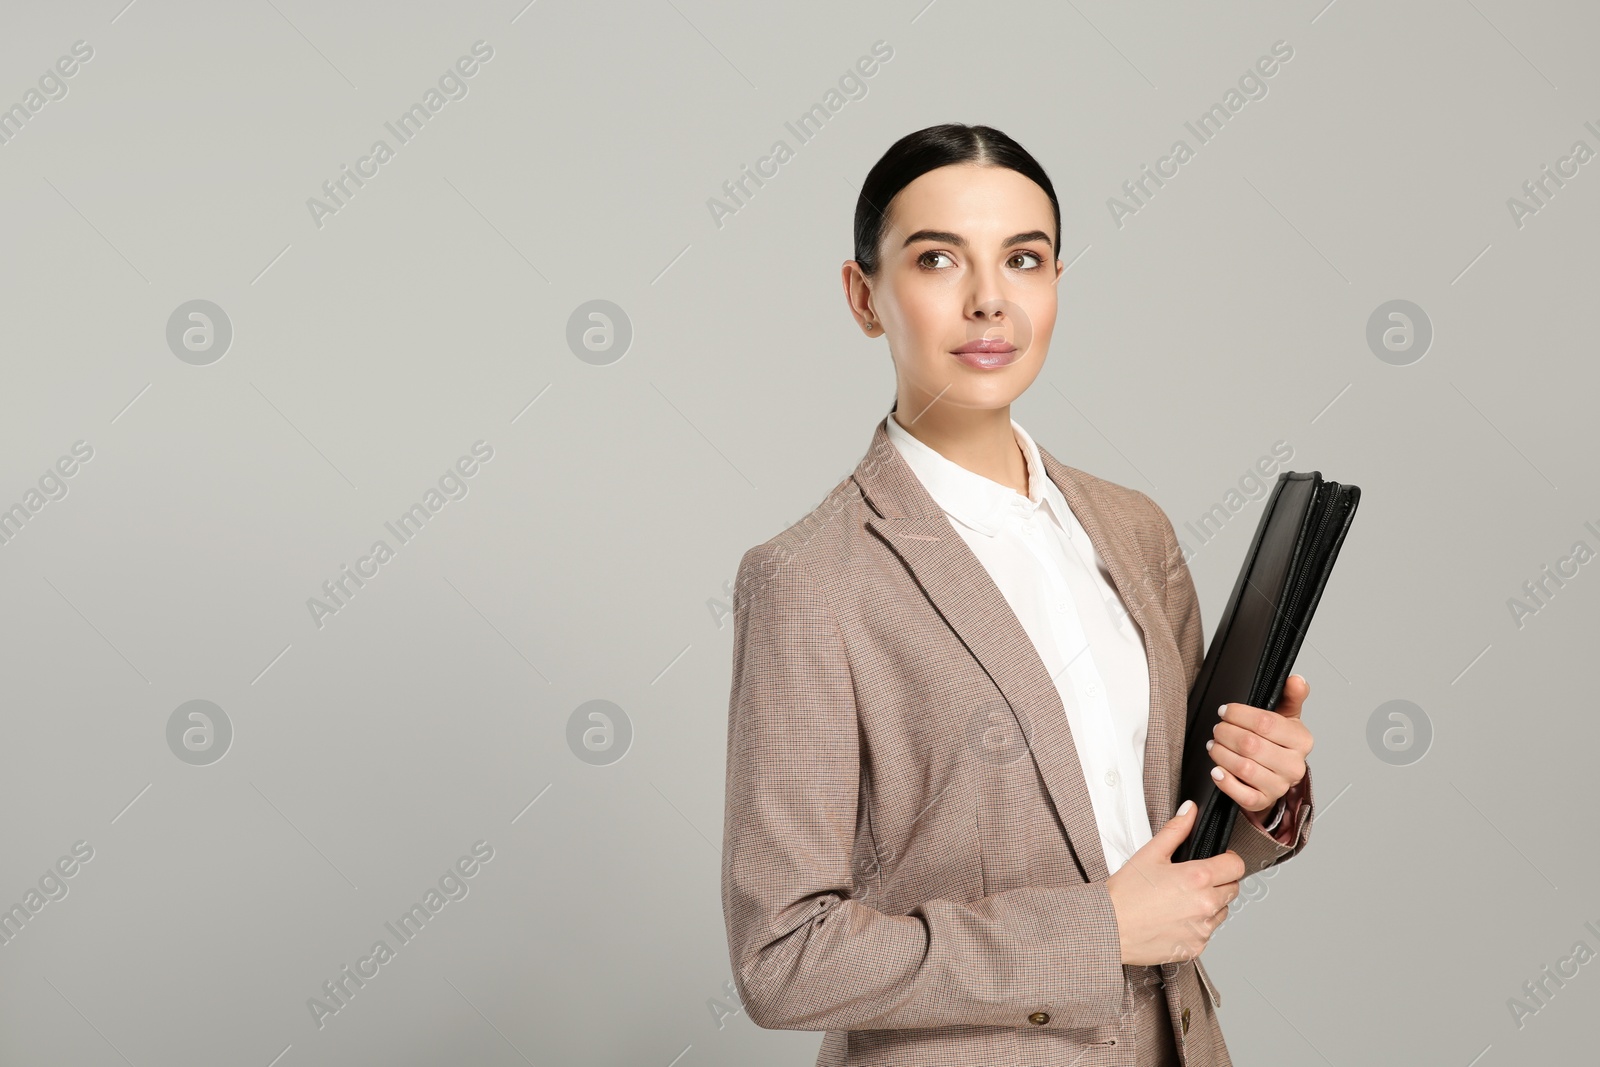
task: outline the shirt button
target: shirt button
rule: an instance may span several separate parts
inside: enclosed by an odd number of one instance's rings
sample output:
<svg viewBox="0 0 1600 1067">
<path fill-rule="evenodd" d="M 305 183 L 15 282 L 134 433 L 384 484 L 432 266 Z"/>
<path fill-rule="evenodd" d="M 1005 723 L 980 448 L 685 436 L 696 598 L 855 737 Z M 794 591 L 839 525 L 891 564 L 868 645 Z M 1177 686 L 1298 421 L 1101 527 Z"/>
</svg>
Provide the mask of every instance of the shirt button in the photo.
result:
<svg viewBox="0 0 1600 1067">
<path fill-rule="evenodd" d="M 1049 1013 L 1044 1012 L 1036 1012 L 1028 1015 L 1028 1021 L 1033 1024 L 1038 1025 L 1044 1025 L 1048 1023 L 1050 1019 Z"/>
<path fill-rule="evenodd" d="M 1099 687 L 1095 684 L 1089 684 L 1086 688 L 1086 694 L 1092 697 L 1095 696 L 1099 693 Z"/>
<path fill-rule="evenodd" d="M 1107 785 L 1114 786 L 1117 782 L 1117 775 L 1115 770 L 1109 770 L 1104 774 L 1104 779 Z"/>
<path fill-rule="evenodd" d="M 1056 604 L 1056 609 L 1059 613 L 1063 613 L 1067 612 L 1069 606 L 1067 602 L 1061 601 Z"/>
</svg>

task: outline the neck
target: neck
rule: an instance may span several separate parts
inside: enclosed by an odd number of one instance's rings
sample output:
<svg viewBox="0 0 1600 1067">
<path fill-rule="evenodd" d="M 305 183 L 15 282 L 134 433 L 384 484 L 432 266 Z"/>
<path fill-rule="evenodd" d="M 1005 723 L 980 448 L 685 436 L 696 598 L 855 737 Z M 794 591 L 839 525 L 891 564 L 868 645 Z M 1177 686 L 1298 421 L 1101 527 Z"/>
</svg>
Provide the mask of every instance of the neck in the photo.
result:
<svg viewBox="0 0 1600 1067">
<path fill-rule="evenodd" d="M 1025 497 L 1029 494 L 1027 461 L 1012 427 L 1009 404 L 997 409 L 958 409 L 936 404 L 920 415 L 904 415 L 905 409 L 898 407 L 888 415 L 911 435 L 944 457 L 967 470 L 1009 487 Z"/>
</svg>

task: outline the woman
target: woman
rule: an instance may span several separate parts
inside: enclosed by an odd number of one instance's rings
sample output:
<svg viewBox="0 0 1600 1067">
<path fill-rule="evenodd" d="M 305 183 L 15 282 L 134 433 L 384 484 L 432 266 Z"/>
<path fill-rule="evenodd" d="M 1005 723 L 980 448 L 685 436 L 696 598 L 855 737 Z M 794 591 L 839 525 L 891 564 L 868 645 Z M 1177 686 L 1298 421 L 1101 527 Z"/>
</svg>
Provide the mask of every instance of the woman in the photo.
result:
<svg viewBox="0 0 1600 1067">
<path fill-rule="evenodd" d="M 736 988 L 752 1021 L 765 1028 L 825 1030 L 818 1065 L 1230 1065 L 1213 1009 L 1221 1000 L 1197 959 L 1247 874 L 1297 854 L 1306 844 L 1312 808 L 1305 679 L 1292 675 L 1277 711 L 1228 704 L 1213 730 L 1214 777 L 1243 810 L 1225 852 L 1206 861 L 1171 862 L 1193 820 L 1193 804 L 1174 815 L 1188 692 L 1204 657 L 1198 597 L 1168 518 L 1148 496 L 1061 464 L 1010 419 L 1010 404 L 1040 375 L 1055 322 L 1061 266 L 1059 204 L 1043 168 L 1011 138 L 986 126 L 940 125 L 903 137 L 868 173 L 855 214 L 855 256 L 842 270 L 849 306 L 868 336 L 887 336 L 896 376 L 896 398 L 857 468 L 806 518 L 743 556 L 737 576 L 722 889 Z"/>
</svg>

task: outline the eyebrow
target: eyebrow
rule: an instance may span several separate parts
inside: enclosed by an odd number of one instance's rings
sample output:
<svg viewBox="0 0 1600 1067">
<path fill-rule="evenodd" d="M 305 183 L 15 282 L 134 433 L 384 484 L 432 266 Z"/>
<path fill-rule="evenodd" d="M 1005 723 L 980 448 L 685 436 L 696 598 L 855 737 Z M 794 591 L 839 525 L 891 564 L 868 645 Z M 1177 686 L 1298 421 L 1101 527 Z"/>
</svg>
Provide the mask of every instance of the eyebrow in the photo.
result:
<svg viewBox="0 0 1600 1067">
<path fill-rule="evenodd" d="M 953 232 L 924 229 L 914 232 L 906 238 L 903 248 L 919 241 L 934 241 L 951 244 L 965 249 L 968 243 L 965 238 Z M 1048 245 L 1052 239 L 1044 231 L 1036 230 L 1013 235 L 1002 243 L 1002 249 L 1033 241 L 1044 241 Z"/>
</svg>

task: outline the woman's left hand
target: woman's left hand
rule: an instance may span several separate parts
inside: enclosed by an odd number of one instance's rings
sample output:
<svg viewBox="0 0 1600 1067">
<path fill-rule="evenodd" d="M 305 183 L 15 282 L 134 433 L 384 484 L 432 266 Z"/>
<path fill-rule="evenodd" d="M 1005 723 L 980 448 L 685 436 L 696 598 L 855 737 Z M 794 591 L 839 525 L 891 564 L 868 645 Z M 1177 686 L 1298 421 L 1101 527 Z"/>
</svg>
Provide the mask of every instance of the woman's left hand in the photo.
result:
<svg viewBox="0 0 1600 1067">
<path fill-rule="evenodd" d="M 1313 736 L 1301 720 L 1302 709 L 1309 692 L 1309 683 L 1301 676 L 1292 674 L 1286 682 L 1283 698 L 1274 711 L 1237 703 L 1223 705 L 1211 739 L 1207 746 L 1216 765 L 1212 773 L 1218 787 L 1247 812 L 1266 812 L 1306 775 L 1306 759 L 1314 744 Z"/>
</svg>

